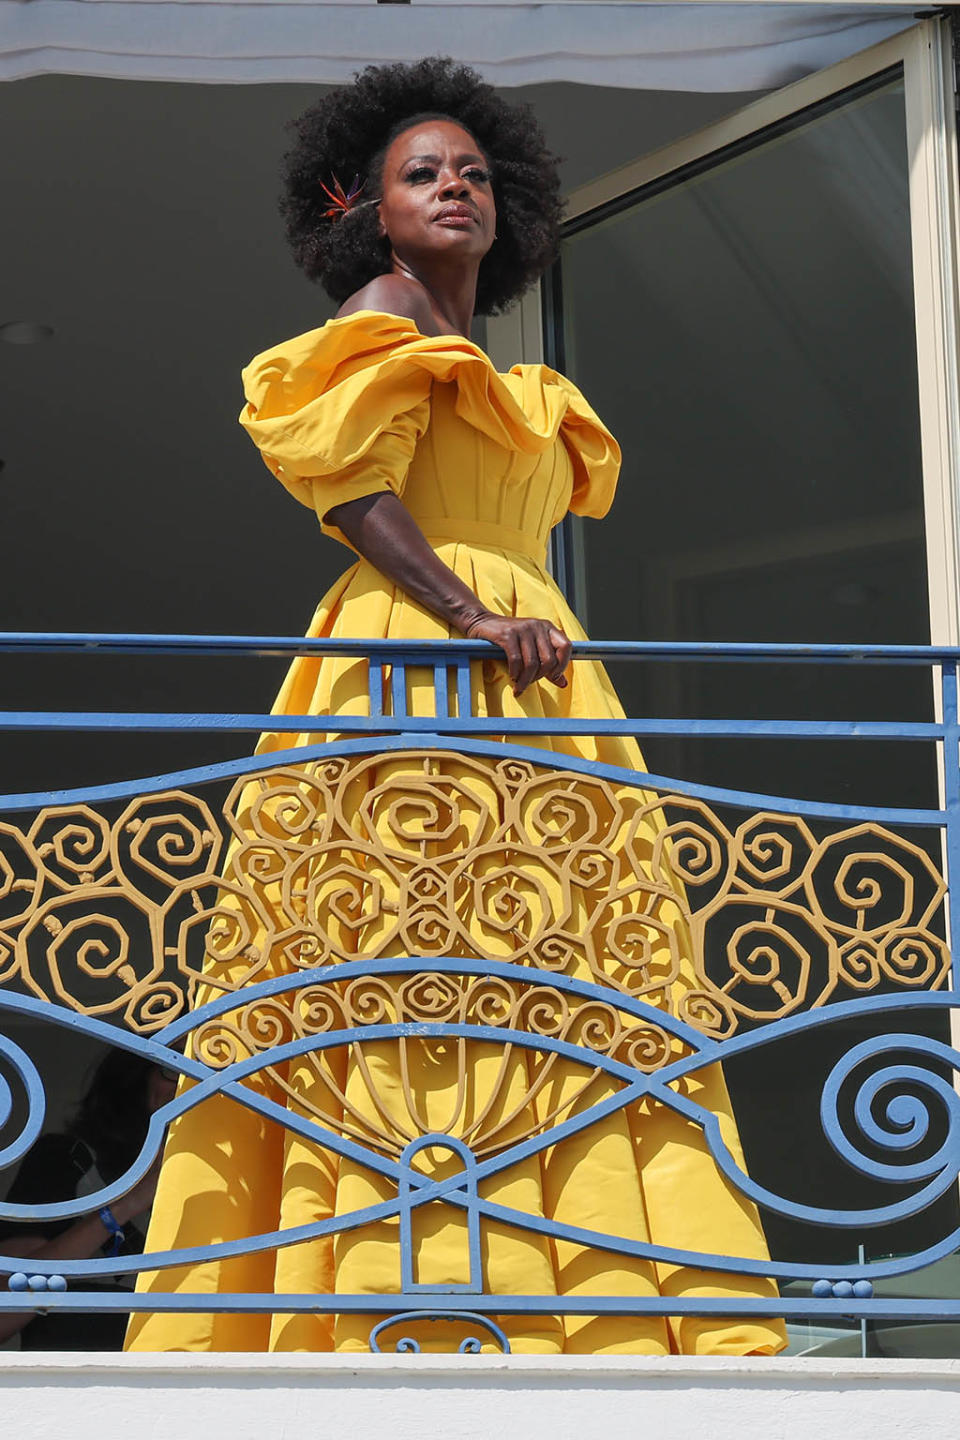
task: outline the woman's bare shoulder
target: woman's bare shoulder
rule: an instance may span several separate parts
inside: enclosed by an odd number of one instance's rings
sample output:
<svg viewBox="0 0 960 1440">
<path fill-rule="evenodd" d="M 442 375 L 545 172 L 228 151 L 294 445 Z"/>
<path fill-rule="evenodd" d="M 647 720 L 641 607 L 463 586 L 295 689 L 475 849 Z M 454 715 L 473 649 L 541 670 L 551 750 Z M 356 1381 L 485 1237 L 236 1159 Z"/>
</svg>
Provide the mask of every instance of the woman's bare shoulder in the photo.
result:
<svg viewBox="0 0 960 1440">
<path fill-rule="evenodd" d="M 401 275 L 385 274 L 375 278 L 348 298 L 337 312 L 337 319 L 362 310 L 373 310 L 410 319 L 424 335 L 435 333 L 436 328 L 431 306 L 422 286 L 417 282 Z"/>
</svg>

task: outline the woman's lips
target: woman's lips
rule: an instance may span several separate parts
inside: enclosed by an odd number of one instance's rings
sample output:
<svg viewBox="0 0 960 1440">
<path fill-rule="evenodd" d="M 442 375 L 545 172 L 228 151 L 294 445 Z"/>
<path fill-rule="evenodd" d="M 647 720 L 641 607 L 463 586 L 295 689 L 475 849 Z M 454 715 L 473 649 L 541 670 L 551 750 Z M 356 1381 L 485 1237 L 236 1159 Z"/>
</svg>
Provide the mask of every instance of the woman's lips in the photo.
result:
<svg viewBox="0 0 960 1440">
<path fill-rule="evenodd" d="M 452 207 L 440 212 L 436 218 L 434 223 L 455 228 L 468 228 L 479 223 L 478 218 L 472 211 L 464 207 Z"/>
</svg>

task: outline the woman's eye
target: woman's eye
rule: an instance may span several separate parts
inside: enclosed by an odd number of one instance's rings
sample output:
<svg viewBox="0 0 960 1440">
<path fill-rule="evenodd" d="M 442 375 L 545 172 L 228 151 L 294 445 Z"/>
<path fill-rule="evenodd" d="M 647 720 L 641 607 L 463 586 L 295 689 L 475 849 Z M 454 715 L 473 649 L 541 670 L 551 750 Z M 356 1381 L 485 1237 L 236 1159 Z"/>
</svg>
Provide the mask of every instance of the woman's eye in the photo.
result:
<svg viewBox="0 0 960 1440">
<path fill-rule="evenodd" d="M 437 172 L 432 166 L 421 165 L 407 172 L 404 178 L 409 183 L 419 183 L 425 181 L 431 181 L 436 178 Z M 481 167 L 472 166 L 462 172 L 463 176 L 478 184 L 490 184 L 491 176 L 489 171 Z"/>
</svg>

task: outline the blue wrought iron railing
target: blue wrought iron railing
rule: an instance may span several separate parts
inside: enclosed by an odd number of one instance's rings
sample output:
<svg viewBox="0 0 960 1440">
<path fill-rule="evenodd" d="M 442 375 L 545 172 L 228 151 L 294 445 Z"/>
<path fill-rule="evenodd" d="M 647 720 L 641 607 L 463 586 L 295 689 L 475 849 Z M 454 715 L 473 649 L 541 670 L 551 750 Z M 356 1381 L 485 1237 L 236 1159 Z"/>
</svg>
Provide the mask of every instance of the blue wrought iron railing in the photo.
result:
<svg viewBox="0 0 960 1440">
<path fill-rule="evenodd" d="M 121 1178 L 75 1200 L 0 1205 L 0 1222 L 65 1222 L 116 1202 L 148 1173 L 170 1122 L 216 1093 L 367 1169 L 392 1187 L 388 1201 L 298 1227 L 160 1253 L 51 1262 L 0 1255 L 0 1309 L 361 1313 L 375 1318 L 369 1344 L 415 1318 L 455 1316 L 508 1350 L 502 1319 L 514 1315 L 772 1316 L 804 1320 L 960 1320 L 960 1298 L 886 1294 L 883 1287 L 960 1249 L 960 1223 L 942 1216 L 960 1175 L 960 1058 L 946 1026 L 960 999 L 951 977 L 950 878 L 960 873 L 960 764 L 957 680 L 960 649 L 925 647 L 580 643 L 573 660 L 919 668 L 930 674 L 936 721 L 478 717 L 470 670 L 498 653 L 482 642 L 352 642 L 250 637 L 6 634 L 0 652 L 38 655 L 335 656 L 364 668 L 368 715 L 301 715 L 2 711 L 0 729 L 12 732 L 266 732 L 278 737 L 272 750 L 150 777 L 0 796 L 0 1012 L 36 1026 L 64 1027 L 148 1058 L 193 1082 L 153 1116 L 141 1154 Z M 484 1182 L 645 1099 L 680 1113 L 702 1130 L 717 1168 L 766 1215 L 824 1232 L 860 1259 L 759 1259 L 641 1242 L 519 1210 L 484 1198 Z M 510 1135 L 476 1119 L 407 1135 L 388 1123 L 297 1112 L 249 1081 L 295 1058 L 415 1039 L 516 1049 L 546 1066 L 557 1056 L 606 1088 L 599 1103 L 559 1110 Z M 759 793 L 659 775 L 544 745 L 543 740 L 617 736 L 904 742 L 936 750 L 943 797 L 938 805 L 865 806 Z M 823 1077 L 819 1120 L 834 1160 L 871 1193 L 867 1202 L 822 1204 L 747 1173 L 711 1115 L 683 1083 L 709 1066 L 829 1032 L 846 1046 Z M 399 1287 L 382 1294 L 107 1293 L 89 1287 L 115 1277 L 303 1243 L 387 1219 L 396 1225 Z M 780 1296 L 494 1294 L 486 1288 L 480 1235 L 486 1222 L 600 1252 L 781 1283 Z M 45 1128 L 45 1083 L 24 1042 L 0 1033 L 0 1171 L 15 1169 Z M 415 1217 L 436 1201 L 465 1215 L 465 1277 L 440 1286 L 418 1280 Z M 671 950 L 656 916 L 667 896 L 692 940 L 691 974 L 651 958 L 653 941 Z M 879 1228 L 935 1214 L 909 1253 L 867 1260 L 865 1239 Z M 415 1163 L 432 1146 L 454 1157 L 453 1172 L 437 1179 Z M 564 908 L 572 886 L 588 893 L 599 920 Z M 338 877 L 338 904 L 316 899 L 316 874 Z M 642 825 L 652 839 L 642 861 L 623 862 Z M 387 752 L 404 763 L 389 783 L 373 767 Z M 356 934 L 377 919 L 379 939 L 357 946 Z M 464 921 L 464 877 L 472 884 L 470 925 Z M 549 1018 L 526 1002 L 549 993 Z M 281 736 L 317 737 L 289 747 Z"/>
</svg>

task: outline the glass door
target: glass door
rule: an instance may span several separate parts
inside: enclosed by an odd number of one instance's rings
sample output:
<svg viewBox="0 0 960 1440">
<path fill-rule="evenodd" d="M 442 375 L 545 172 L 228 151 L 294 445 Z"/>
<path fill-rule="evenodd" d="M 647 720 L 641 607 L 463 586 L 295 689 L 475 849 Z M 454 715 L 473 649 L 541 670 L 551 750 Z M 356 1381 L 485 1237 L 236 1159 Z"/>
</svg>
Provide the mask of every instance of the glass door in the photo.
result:
<svg viewBox="0 0 960 1440">
<path fill-rule="evenodd" d="M 571 224 L 553 286 L 559 366 L 580 382 L 624 447 L 624 468 L 611 523 L 571 522 L 571 546 L 577 556 L 575 605 L 596 637 L 695 640 L 929 642 L 930 624 L 914 305 L 904 75 L 899 65 L 671 175 Z M 892 720 L 905 707 L 918 719 L 930 708 L 929 683 L 921 672 L 837 671 L 821 677 L 806 667 L 785 668 L 774 677 L 751 667 L 669 667 L 658 673 L 630 665 L 617 676 L 627 711 L 735 715 L 771 707 L 785 718 L 859 705 Z M 795 763 L 775 740 L 742 756 L 727 742 L 651 746 L 651 768 L 732 784 L 765 791 L 781 794 Z M 852 803 L 878 803 L 876 766 L 890 764 L 878 749 L 836 744 L 811 757 L 818 793 Z M 919 753 L 895 772 L 911 794 L 929 771 L 929 757 Z"/>
<path fill-rule="evenodd" d="M 953 362 L 952 108 L 945 103 L 943 33 L 936 22 L 787 90 L 573 195 L 561 256 L 544 294 L 544 359 L 576 381 L 622 443 L 625 464 L 614 510 L 606 524 L 568 519 L 558 552 L 561 580 L 593 638 L 713 641 L 957 643 L 954 525 L 956 414 Z M 628 715 L 929 720 L 934 706 L 927 674 L 891 668 L 627 664 L 611 667 Z M 935 805 L 939 782 L 932 747 L 822 741 L 651 739 L 644 747 L 650 771 L 739 789 L 856 805 Z M 727 1068 L 748 1160 L 774 1188 L 815 1204 L 857 1204 L 855 1183 L 828 1159 L 809 1168 L 819 1124 L 815 1089 L 832 1063 L 828 1047 L 853 1043 L 853 1028 L 784 1053 L 777 1047 Z M 924 1235 L 906 1224 L 867 1238 L 868 1253 L 921 1246 Z M 792 1225 L 771 1218 L 767 1230 L 774 1252 L 797 1259 L 805 1242 Z M 956 1201 L 915 1224 L 944 1234 Z M 919 831 L 910 837 L 941 863 L 937 841 Z"/>
</svg>

